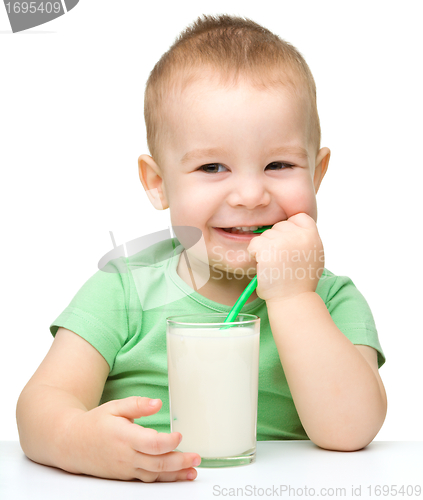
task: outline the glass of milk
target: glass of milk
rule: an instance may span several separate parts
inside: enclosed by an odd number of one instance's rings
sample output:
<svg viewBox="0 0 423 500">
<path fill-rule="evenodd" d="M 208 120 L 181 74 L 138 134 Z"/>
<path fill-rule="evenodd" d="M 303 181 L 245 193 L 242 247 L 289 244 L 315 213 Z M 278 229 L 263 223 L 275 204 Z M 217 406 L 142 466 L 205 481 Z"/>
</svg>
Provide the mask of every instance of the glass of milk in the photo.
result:
<svg viewBox="0 0 423 500">
<path fill-rule="evenodd" d="M 250 464 L 255 460 L 256 442 L 259 354 L 260 326 L 260 318 L 250 314 L 239 314 L 234 322 L 224 323 L 227 313 L 216 313 L 212 314 L 175 316 L 167 318 L 167 345 L 171 430 L 182 433 L 182 439 L 177 451 L 198 453 L 202 458 L 201 467 L 221 467 Z"/>
</svg>

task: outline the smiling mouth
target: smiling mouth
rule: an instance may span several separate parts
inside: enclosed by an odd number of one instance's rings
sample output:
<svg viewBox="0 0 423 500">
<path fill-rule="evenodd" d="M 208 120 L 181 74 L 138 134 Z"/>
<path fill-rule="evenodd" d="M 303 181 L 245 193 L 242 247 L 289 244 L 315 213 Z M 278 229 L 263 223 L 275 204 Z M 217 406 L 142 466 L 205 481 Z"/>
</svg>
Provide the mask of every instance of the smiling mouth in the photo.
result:
<svg viewBox="0 0 423 500">
<path fill-rule="evenodd" d="M 256 234 L 252 231 L 254 231 L 264 226 L 245 226 L 241 227 L 223 228 L 218 228 L 216 229 L 221 229 L 225 231 L 226 232 L 234 234 Z"/>
</svg>

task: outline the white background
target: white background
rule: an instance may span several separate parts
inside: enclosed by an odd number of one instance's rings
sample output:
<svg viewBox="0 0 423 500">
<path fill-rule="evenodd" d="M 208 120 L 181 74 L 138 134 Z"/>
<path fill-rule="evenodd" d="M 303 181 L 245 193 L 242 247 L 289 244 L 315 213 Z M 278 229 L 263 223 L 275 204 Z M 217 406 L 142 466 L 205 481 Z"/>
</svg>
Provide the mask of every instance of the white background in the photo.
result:
<svg viewBox="0 0 423 500">
<path fill-rule="evenodd" d="M 54 21 L 25 32 L 12 34 L 5 10 L 0 6 L 0 62 L 1 268 L 1 352 L 0 375 L 1 391 L 0 440 L 18 440 L 14 409 L 20 392 L 43 358 L 52 342 L 49 326 L 83 284 L 96 270 L 99 259 L 112 248 L 109 231 L 113 231 L 118 244 L 169 226 L 169 212 L 154 211 L 138 179 L 137 157 L 147 151 L 143 118 L 143 95 L 145 82 L 155 63 L 173 42 L 178 33 L 201 14 L 240 14 L 260 23 L 297 47 L 309 64 L 316 80 L 323 144 L 332 150 L 329 170 L 318 194 L 319 214 L 318 226 L 326 251 L 326 267 L 336 274 L 350 276 L 371 305 L 387 362 L 380 372 L 388 394 L 388 416 L 376 440 L 423 440 L 421 389 L 422 311 L 422 142 L 422 46 L 420 2 L 358 1 L 211 0 L 150 2 L 144 1 L 82 0 L 72 11 Z"/>
</svg>

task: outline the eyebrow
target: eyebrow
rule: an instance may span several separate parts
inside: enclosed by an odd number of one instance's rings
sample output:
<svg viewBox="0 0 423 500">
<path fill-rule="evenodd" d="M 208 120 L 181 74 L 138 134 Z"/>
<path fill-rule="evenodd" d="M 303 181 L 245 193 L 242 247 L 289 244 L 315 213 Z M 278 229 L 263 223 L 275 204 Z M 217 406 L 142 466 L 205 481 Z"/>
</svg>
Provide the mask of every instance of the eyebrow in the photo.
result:
<svg viewBox="0 0 423 500">
<path fill-rule="evenodd" d="M 181 159 L 181 163 L 186 163 L 193 160 L 198 160 L 207 157 L 216 156 L 224 154 L 229 154 L 227 150 L 219 148 L 207 148 L 205 149 L 196 149 L 186 153 L 184 155 Z M 298 156 L 303 158 L 308 159 L 309 157 L 307 150 L 300 146 L 282 146 L 280 147 L 271 149 L 268 152 L 269 155 L 290 154 Z"/>
<path fill-rule="evenodd" d="M 303 158 L 308 159 L 309 157 L 307 150 L 300 146 L 283 146 L 276 148 L 272 149 L 268 152 L 270 155 L 289 154 L 295 155 Z"/>
<path fill-rule="evenodd" d="M 192 160 L 198 160 L 204 157 L 208 157 L 220 155 L 229 153 L 226 149 L 216 148 L 208 148 L 206 149 L 196 149 L 186 153 L 181 159 L 181 163 L 185 163 Z"/>
</svg>

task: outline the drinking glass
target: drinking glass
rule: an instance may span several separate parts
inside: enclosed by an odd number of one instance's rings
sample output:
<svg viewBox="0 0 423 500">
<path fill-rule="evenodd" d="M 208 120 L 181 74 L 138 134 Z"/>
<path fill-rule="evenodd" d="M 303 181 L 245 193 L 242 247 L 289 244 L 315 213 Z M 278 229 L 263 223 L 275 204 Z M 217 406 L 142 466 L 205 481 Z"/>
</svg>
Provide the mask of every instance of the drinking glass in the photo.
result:
<svg viewBox="0 0 423 500">
<path fill-rule="evenodd" d="M 203 458 L 200 467 L 221 467 L 250 464 L 255 460 L 256 445 L 260 323 L 260 318 L 250 314 L 239 314 L 232 323 L 224 323 L 227 313 L 174 316 L 167 318 L 167 345 L 171 430 L 182 433 L 182 441 L 176 450 L 186 452 L 196 452 Z"/>
</svg>

